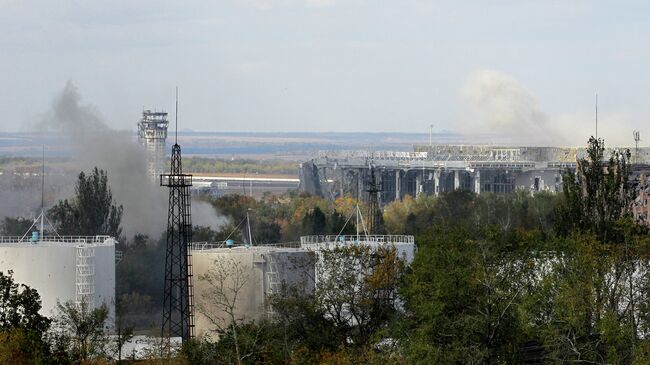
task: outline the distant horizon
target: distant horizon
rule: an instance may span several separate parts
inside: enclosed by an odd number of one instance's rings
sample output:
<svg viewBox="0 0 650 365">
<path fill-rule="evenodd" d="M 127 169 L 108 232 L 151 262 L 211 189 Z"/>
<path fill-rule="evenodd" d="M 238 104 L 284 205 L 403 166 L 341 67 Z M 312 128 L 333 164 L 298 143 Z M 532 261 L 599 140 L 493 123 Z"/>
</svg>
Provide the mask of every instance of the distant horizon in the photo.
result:
<svg viewBox="0 0 650 365">
<path fill-rule="evenodd" d="M 177 132 L 187 155 L 287 154 L 329 151 L 375 150 L 380 151 L 413 151 L 414 145 L 425 146 L 429 144 L 429 133 L 393 132 L 378 131 L 338 132 L 292 131 L 287 132 L 267 131 L 200 131 L 188 129 Z M 40 155 L 40 146 L 45 145 L 60 151 L 71 148 L 65 140 L 70 137 L 65 133 L 57 131 L 51 132 L 45 131 L 5 132 L 0 132 L 0 156 L 16 156 L 15 150 L 31 151 L 26 155 Z M 564 144 L 534 144 L 517 141 L 516 136 L 493 133 L 470 134 L 447 131 L 432 132 L 433 145 L 448 145 L 522 147 L 583 148 L 587 145 L 587 139 L 581 144 L 570 145 Z M 634 144 L 622 145 L 609 144 L 605 138 L 606 148 L 635 148 Z M 130 142 L 135 142 L 137 138 L 136 131 L 123 130 L 119 133 L 127 133 Z M 173 141 L 173 131 L 170 131 L 167 141 L 169 147 Z M 642 144 L 638 148 L 645 148 Z M 6 152 L 13 149 L 12 153 Z"/>
</svg>

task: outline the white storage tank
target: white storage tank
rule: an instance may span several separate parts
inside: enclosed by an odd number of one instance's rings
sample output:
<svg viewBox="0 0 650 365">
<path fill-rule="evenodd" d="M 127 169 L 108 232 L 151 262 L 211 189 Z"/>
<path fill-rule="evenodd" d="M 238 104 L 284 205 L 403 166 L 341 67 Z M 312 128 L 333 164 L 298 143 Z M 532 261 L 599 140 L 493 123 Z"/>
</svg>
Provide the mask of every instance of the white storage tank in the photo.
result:
<svg viewBox="0 0 650 365">
<path fill-rule="evenodd" d="M 301 248 L 306 249 L 314 253 L 315 257 L 315 273 L 314 280 L 316 288 L 320 288 L 321 283 L 325 283 L 325 288 L 338 281 L 338 270 L 349 270 L 344 266 L 338 266 L 336 260 L 327 264 L 324 261 L 324 253 L 330 250 L 358 246 L 369 247 L 370 252 L 383 247 L 395 249 L 398 257 L 402 259 L 407 265 L 411 264 L 414 258 L 415 250 L 414 236 L 410 235 L 323 235 L 301 236 Z M 348 318 L 350 324 L 353 325 L 357 322 L 355 318 L 349 311 L 349 307 L 347 304 L 339 309 L 341 318 Z M 357 266 L 358 272 L 357 280 L 362 281 L 364 273 L 361 272 L 361 266 Z M 395 303 L 398 307 L 402 307 L 402 301 L 398 298 Z"/>
<path fill-rule="evenodd" d="M 314 235 L 301 237 L 301 248 L 314 252 L 316 259 L 316 267 L 315 284 L 317 287 L 322 275 L 328 278 L 329 272 L 323 265 L 321 252 L 341 247 L 349 247 L 358 245 L 365 246 L 375 249 L 382 247 L 394 247 L 399 258 L 403 259 L 407 265 L 413 262 L 415 250 L 414 236 L 410 235 Z"/>
<path fill-rule="evenodd" d="M 373 248 L 391 246 L 395 248 L 400 258 L 404 259 L 407 264 L 411 264 L 414 258 L 415 250 L 414 236 L 410 235 L 323 235 L 301 236 L 301 248 L 313 251 L 317 254 L 322 250 L 327 250 L 339 247 L 346 247 L 356 245 L 364 245 Z"/>
<path fill-rule="evenodd" d="M 71 236 L 38 238 L 35 234 L 35 239 L 16 237 L 0 237 L 0 270 L 5 274 L 12 269 L 15 282 L 29 286 L 38 291 L 42 301 L 41 314 L 51 317 L 57 313 L 57 303 L 86 301 L 93 309 L 105 303 L 109 310 L 109 320 L 114 319 L 115 297 L 115 239 L 108 236 Z"/>
<path fill-rule="evenodd" d="M 269 295 L 279 292 L 283 283 L 289 285 L 298 285 L 309 291 L 313 290 L 314 270 L 314 255 L 307 250 L 296 247 L 288 247 L 281 245 L 270 245 L 254 246 L 194 243 L 191 247 L 193 278 L 194 313 L 195 335 L 199 337 L 207 336 L 215 338 L 214 330 L 220 326 L 224 328 L 232 322 L 220 302 L 224 302 L 234 307 L 236 320 L 246 322 L 260 320 L 273 314 L 269 301 Z M 205 279 L 206 275 L 211 278 L 212 283 Z M 224 289 L 215 289 L 220 285 Z"/>
</svg>

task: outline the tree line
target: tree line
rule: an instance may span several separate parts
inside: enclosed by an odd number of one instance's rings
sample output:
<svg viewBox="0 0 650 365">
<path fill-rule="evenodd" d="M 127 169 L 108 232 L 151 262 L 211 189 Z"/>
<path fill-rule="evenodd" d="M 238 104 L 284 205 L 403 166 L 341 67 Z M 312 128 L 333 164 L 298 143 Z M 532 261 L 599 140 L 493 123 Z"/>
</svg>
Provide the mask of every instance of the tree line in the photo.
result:
<svg viewBox="0 0 650 365">
<path fill-rule="evenodd" d="M 413 263 L 406 265 L 389 248 L 372 252 L 357 247 L 331 252 L 326 265 L 346 274 L 311 291 L 285 286 L 281 294 L 271 297 L 274 315 L 267 320 L 251 321 L 238 320 L 213 328 L 217 340 L 197 339 L 186 343 L 171 362 L 198 364 L 488 364 L 521 363 L 650 364 L 650 298 L 650 241 L 647 228 L 635 222 L 628 208 L 636 193 L 629 179 L 629 151 L 617 151 L 606 159 L 603 141 L 591 138 L 587 156 L 577 162 L 577 170 L 565 172 L 563 194 L 518 192 L 503 195 L 451 192 L 435 197 L 406 198 L 386 205 L 383 215 L 385 233 L 416 235 L 417 250 Z M 197 240 L 223 240 L 251 209 L 256 244 L 297 240 L 301 234 L 337 234 L 358 203 L 348 198 L 332 202 L 294 193 L 281 196 L 268 195 L 259 201 L 236 195 L 218 198 L 202 197 L 230 220 L 224 227 L 195 227 Z M 150 278 L 157 256 L 143 253 L 163 255 L 158 240 L 138 235 L 130 240 L 123 263 L 118 266 L 118 293 L 133 298 L 149 296 L 149 303 L 158 303 L 156 280 Z M 215 281 L 219 275 L 202 279 Z"/>
<path fill-rule="evenodd" d="M 384 275 L 383 284 L 394 290 L 399 301 L 389 304 L 390 311 L 379 310 L 382 296 L 353 281 L 342 279 L 307 296 L 285 293 L 275 301 L 277 315 L 268 321 L 238 323 L 228 328 L 214 328 L 219 334 L 219 342 L 198 340 L 187 345 L 182 352 L 193 363 L 355 364 L 360 363 L 432 364 L 577 363 L 600 364 L 645 364 L 650 362 L 650 310 L 647 292 L 650 287 L 650 242 L 647 228 L 635 222 L 628 209 L 636 193 L 629 179 L 629 151 L 617 151 L 607 160 L 603 154 L 603 140 L 590 139 L 588 156 L 578 161 L 577 170 L 566 172 L 563 194 L 555 195 L 520 192 L 506 195 L 476 194 L 456 191 L 436 197 L 408 198 L 389 204 L 384 211 L 385 228 L 388 233 L 415 233 L 418 249 L 413 264 L 399 268 L 395 275 Z M 355 320 L 341 319 L 333 309 L 358 305 Z M 301 217 L 321 229 L 328 218 L 314 219 L 314 208 L 309 208 Z M 362 277 L 365 284 L 373 283 L 373 274 Z M 372 272 L 383 272 L 378 264 Z M 345 257 L 355 256 L 353 252 L 346 252 Z"/>
</svg>

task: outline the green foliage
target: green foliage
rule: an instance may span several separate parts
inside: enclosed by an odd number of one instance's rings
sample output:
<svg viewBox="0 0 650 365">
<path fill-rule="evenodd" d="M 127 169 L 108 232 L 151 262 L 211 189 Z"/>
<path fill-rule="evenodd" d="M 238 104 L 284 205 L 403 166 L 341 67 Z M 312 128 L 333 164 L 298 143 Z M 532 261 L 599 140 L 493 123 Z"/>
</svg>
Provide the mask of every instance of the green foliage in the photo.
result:
<svg viewBox="0 0 650 365">
<path fill-rule="evenodd" d="M 629 364 L 633 359 L 638 340 L 636 334 L 644 332 L 639 325 L 642 321 L 638 314 L 643 313 L 636 302 L 643 297 L 645 279 L 640 278 L 635 256 L 645 251 L 642 246 L 634 244 L 626 248 L 616 245 L 603 245 L 594 235 L 576 235 L 564 241 L 564 249 L 561 256 L 556 256 L 551 260 L 547 260 L 546 273 L 536 292 L 529 295 L 527 310 L 530 320 L 536 324 L 531 330 L 535 332 L 547 351 L 547 358 L 556 362 L 570 362 L 581 361 L 599 363 Z"/>
<path fill-rule="evenodd" d="M 322 350 L 333 351 L 343 348 L 352 347 L 362 351 L 371 347 L 382 331 L 398 313 L 397 286 L 404 270 L 404 262 L 393 247 L 374 248 L 359 245 L 333 248 L 321 251 L 316 267 L 316 275 L 319 279 L 314 292 L 300 288 L 285 288 L 283 292 L 272 299 L 272 305 L 277 314 L 277 324 L 292 341 L 288 341 L 290 349 L 305 348 L 317 353 Z"/>
<path fill-rule="evenodd" d="M 204 340 L 195 340 L 185 343 L 181 351 L 181 355 L 190 364 L 206 365 L 254 364 L 286 364 L 290 354 L 284 353 L 283 348 L 282 335 L 276 326 L 266 321 L 251 323 L 237 324 L 236 331 L 222 335 L 217 342 L 211 342 Z M 235 340 L 242 354 L 240 358 L 235 350 Z M 231 334 L 238 333 L 237 339 Z"/>
<path fill-rule="evenodd" d="M 56 319 L 56 325 L 57 329 L 56 336 L 57 347 L 62 352 L 67 350 L 67 356 L 71 361 L 76 362 L 94 361 L 106 359 L 107 355 L 108 345 L 107 329 L 108 310 L 105 304 L 97 308 L 91 308 L 87 302 L 83 301 L 78 305 L 72 302 L 58 303 L 58 316 Z"/>
<path fill-rule="evenodd" d="M 409 196 L 404 197 L 401 201 L 394 201 L 387 205 L 384 212 L 385 229 L 392 234 L 417 234 L 425 232 L 433 226 L 442 228 L 452 226 L 463 226 L 471 230 L 484 226 L 495 226 L 507 231 L 522 229 L 536 229 L 549 234 L 554 224 L 554 216 L 560 197 L 554 194 L 546 193 L 537 193 L 533 195 L 527 192 L 518 192 L 507 194 L 500 194 L 484 193 L 480 195 L 464 191 L 441 193 L 439 197 L 429 196 L 422 196 L 415 199 Z"/>
<path fill-rule="evenodd" d="M 285 349 L 290 353 L 301 349 L 317 353 L 322 350 L 336 351 L 340 345 L 346 343 L 346 333 L 349 329 L 346 323 L 343 327 L 337 326 L 333 319 L 328 316 L 324 308 L 320 306 L 320 302 L 314 293 L 310 293 L 299 287 L 289 287 L 285 286 L 279 295 L 274 296 L 271 300 L 276 316 L 276 326 L 281 330 Z"/>
<path fill-rule="evenodd" d="M 22 328 L 14 328 L 0 331 L 0 364 L 4 365 L 25 364 L 45 364 L 52 361 L 47 343 L 43 340 L 42 336 L 35 332 L 26 330 Z"/>
<path fill-rule="evenodd" d="M 21 217 L 14 218 L 10 217 L 5 217 L 0 225 L 0 235 L 9 236 L 23 236 L 31 226 L 33 223 L 32 221 Z"/>
<path fill-rule="evenodd" d="M 337 234 L 345 227 L 343 234 L 349 234 L 355 231 L 355 225 L 351 222 L 345 225 L 348 218 L 353 212 L 355 201 L 340 199 L 334 202 L 315 197 L 307 196 L 280 197 L 269 194 L 259 201 L 246 196 L 234 194 L 216 198 L 203 197 L 221 214 L 230 218 L 230 225 L 221 228 L 221 233 L 230 233 L 249 213 L 254 243 L 259 244 L 296 241 L 303 235 L 322 234 Z M 244 234 L 240 233 L 245 227 L 240 229 L 239 237 L 246 237 L 248 232 Z M 215 237 L 223 237 L 223 234 L 219 234 Z"/>
<path fill-rule="evenodd" d="M 404 336 L 406 356 L 412 363 L 513 363 L 518 361 L 518 347 L 524 339 L 519 308 L 524 296 L 525 278 L 529 276 L 531 267 L 530 258 L 507 251 L 501 243 L 505 241 L 504 237 L 488 232 L 476 235 L 463 228 L 451 228 L 447 230 L 432 230 L 419 237 L 420 246 L 416 257 L 400 291 L 404 298 L 407 312 L 403 325 L 399 326 Z"/>
<path fill-rule="evenodd" d="M 235 294 L 249 280 L 250 267 L 235 267 L 235 271 L 220 271 L 217 264 L 211 274 L 199 278 L 212 286 L 205 298 L 197 298 L 197 307 L 214 324 L 213 338 L 188 341 L 175 361 L 192 364 L 470 364 L 551 363 L 646 364 L 650 362 L 650 237 L 646 229 L 630 219 L 627 208 L 635 196 L 628 181 L 629 152 L 616 153 L 604 162 L 602 141 L 591 138 L 587 157 L 579 161 L 577 173 L 565 176 L 565 192 L 562 194 L 515 192 L 510 194 L 475 194 L 461 191 L 440 194 L 440 196 L 407 197 L 384 208 L 385 228 L 390 234 L 415 234 L 418 245 L 414 262 L 407 267 L 392 248 L 372 250 L 361 245 L 324 251 L 316 268 L 319 285 L 314 289 L 308 284 L 282 287 L 270 300 L 275 315 L 270 320 L 251 321 L 237 317 Z M 223 241 L 234 230 L 234 240 L 242 240 L 242 232 L 234 227 L 250 213 L 255 243 L 294 241 L 304 234 L 337 234 L 353 214 L 357 201 L 346 197 L 333 202 L 305 195 L 266 196 L 259 201 L 238 194 L 219 198 L 202 197 L 230 220 L 218 232 L 207 227 L 194 227 L 194 240 Z M 66 331 L 55 333 L 44 348 L 33 331 L 25 329 L 34 324 L 32 321 L 9 320 L 0 328 L 0 362 L 38 362 L 47 357 L 52 363 L 106 359 L 105 348 L 98 345 L 104 336 L 102 313 L 79 315 L 79 308 L 67 307 Z M 138 316 L 145 312 L 158 317 L 164 258 L 164 239 L 151 242 L 147 236 L 137 235 L 122 248 L 126 252 L 118 268 L 119 314 L 127 323 L 145 324 Z M 220 319 L 202 307 L 199 299 L 211 300 L 226 316 Z M 76 201 L 60 203 L 61 209 L 76 206 Z M 8 301 L 4 308 L 15 308 L 21 301 Z M 357 230 L 349 221 L 343 234 Z M 104 189 L 100 180 L 83 179 Z M 79 189 L 93 195 L 97 188 Z M 78 224 L 73 215 L 69 225 Z M 58 221 L 65 227 L 65 216 Z"/>
<path fill-rule="evenodd" d="M 277 198 L 273 197 L 274 201 L 258 201 L 253 198 L 240 195 L 234 194 L 222 197 L 210 199 L 206 198 L 218 212 L 230 218 L 230 225 L 222 227 L 221 232 L 214 237 L 217 239 L 225 239 L 234 229 L 239 223 L 246 219 L 247 212 L 249 214 L 254 244 L 275 243 L 281 241 L 281 228 L 275 215 L 277 207 Z M 241 242 L 241 237 L 247 237 L 248 233 L 243 231 L 247 228 L 242 223 L 239 231 L 236 236 L 231 238 Z"/>
<path fill-rule="evenodd" d="M 327 218 L 324 214 L 319 207 L 315 207 L 306 213 L 302 220 L 302 232 L 311 232 L 311 234 L 321 235 L 328 234 L 327 230 Z"/>
<path fill-rule="evenodd" d="M 0 272 L 0 364 L 31 364 L 44 363 L 49 355 L 49 348 L 44 339 L 47 331 L 50 326 L 50 320 L 38 313 L 41 308 L 40 296 L 37 291 L 23 284 L 19 284 L 14 281 L 11 270 L 6 274 Z"/>
<path fill-rule="evenodd" d="M 43 335 L 50 325 L 50 320 L 39 314 L 41 307 L 41 303 L 40 296 L 37 291 L 23 284 L 16 283 L 13 278 L 13 272 L 10 271 L 6 274 L 0 271 L 0 331 L 10 330 L 15 328 L 19 328 L 29 332 L 33 332 L 39 335 Z"/>
<path fill-rule="evenodd" d="M 234 173 L 241 174 L 245 173 L 252 174 L 256 173 L 269 174 L 278 174 L 297 175 L 299 169 L 297 164 L 291 161 L 275 160 L 264 160 L 240 159 L 234 160 L 193 156 L 191 157 L 185 157 L 183 161 L 183 166 L 186 171 L 193 173 Z"/>
<path fill-rule="evenodd" d="M 630 150 L 614 151 L 605 165 L 604 161 L 604 140 L 590 137 L 587 153 L 588 157 L 578 159 L 576 172 L 567 171 L 564 176 L 564 184 L 563 188 L 564 200 L 558 211 L 557 232 L 566 236 L 577 230 L 594 233 L 602 242 L 620 241 L 621 237 L 615 233 L 616 222 L 622 218 L 629 217 L 629 208 L 635 193 L 634 189 L 628 181 L 630 170 Z"/>
<path fill-rule="evenodd" d="M 129 325 L 137 329 L 148 329 L 158 324 L 161 316 L 163 288 L 162 284 L 164 277 L 165 249 L 166 242 L 164 234 L 157 240 L 150 240 L 147 235 L 136 234 L 131 243 L 122 245 L 123 257 L 121 261 L 116 267 L 116 295 L 119 303 L 123 303 L 121 314 Z"/>
<path fill-rule="evenodd" d="M 49 210 L 48 214 L 57 231 L 61 235 L 107 235 L 118 238 L 121 236 L 122 230 L 120 226 L 124 207 L 114 205 L 111 191 L 108 185 L 108 178 L 106 172 L 95 167 L 91 174 L 87 176 L 84 172 L 80 172 L 75 189 L 75 196 L 71 201 L 63 200 Z"/>
</svg>

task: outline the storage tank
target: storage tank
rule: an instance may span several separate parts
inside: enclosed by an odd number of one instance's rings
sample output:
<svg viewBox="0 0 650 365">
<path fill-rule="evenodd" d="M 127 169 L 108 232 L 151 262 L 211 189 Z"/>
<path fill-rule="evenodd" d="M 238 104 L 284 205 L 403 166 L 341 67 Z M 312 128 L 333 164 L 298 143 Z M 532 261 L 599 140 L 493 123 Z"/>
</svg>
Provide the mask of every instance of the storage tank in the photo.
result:
<svg viewBox="0 0 650 365">
<path fill-rule="evenodd" d="M 390 246 L 395 248 L 400 258 L 404 259 L 408 265 L 413 261 L 415 250 L 414 236 L 410 235 L 360 235 L 314 235 L 301 237 L 301 247 L 314 252 L 318 255 L 321 250 L 326 250 L 338 247 L 345 247 L 355 245 L 365 245 L 374 248 Z"/>
<path fill-rule="evenodd" d="M 78 303 L 85 300 L 93 309 L 104 303 L 108 306 L 110 322 L 114 318 L 115 298 L 115 240 L 108 236 L 58 236 L 56 237 L 0 237 L 0 270 L 5 274 L 12 269 L 15 282 L 29 286 L 39 292 L 42 302 L 41 314 L 50 317 L 57 314 L 57 302 L 63 303 L 69 301 Z"/>
<path fill-rule="evenodd" d="M 390 246 L 395 248 L 399 258 L 403 259 L 407 265 L 413 262 L 415 250 L 414 236 L 410 235 L 360 235 L 314 235 L 301 237 L 301 248 L 314 252 L 316 259 L 316 263 L 319 268 L 316 272 L 315 279 L 315 285 L 318 286 L 319 279 L 319 275 L 323 275 L 328 276 L 328 270 L 323 267 L 321 252 L 341 247 L 348 247 L 356 245 L 361 245 L 369 247 L 373 249 Z"/>
<path fill-rule="evenodd" d="M 195 334 L 199 337 L 205 336 L 216 338 L 214 330 L 219 327 L 225 328 L 232 322 L 231 316 L 227 314 L 225 306 L 233 306 L 235 319 L 247 322 L 267 318 L 273 314 L 269 301 L 269 295 L 279 292 L 283 284 L 300 286 L 308 291 L 313 290 L 314 266 L 314 256 L 310 251 L 296 247 L 287 247 L 287 245 L 266 245 L 258 246 L 238 245 L 221 243 L 217 244 L 193 243 L 191 247 L 193 278 L 193 285 Z"/>
<path fill-rule="evenodd" d="M 380 248 L 394 248 L 397 254 L 407 265 L 411 264 L 414 258 L 415 249 L 414 236 L 410 235 L 359 235 L 314 235 L 301 237 L 301 248 L 306 249 L 315 254 L 315 268 L 314 282 L 315 288 L 320 288 L 321 282 L 326 293 L 333 284 L 335 288 L 339 280 L 340 270 L 344 270 L 349 274 L 357 273 L 356 282 L 354 287 L 355 291 L 360 289 L 360 283 L 364 281 L 364 277 L 368 272 L 363 271 L 363 267 L 359 262 L 355 268 L 346 266 L 345 262 L 335 258 L 328 263 L 324 253 L 330 250 L 358 246 L 368 247 L 370 253 Z M 339 318 L 348 320 L 351 325 L 357 325 L 357 320 L 350 310 L 350 303 L 343 303 L 343 307 L 337 308 Z M 403 308 L 403 301 L 399 298 L 395 298 L 395 304 L 397 308 Z M 347 277 L 343 282 L 348 283 L 351 278 Z M 330 311 L 325 303 L 326 313 Z"/>
</svg>

